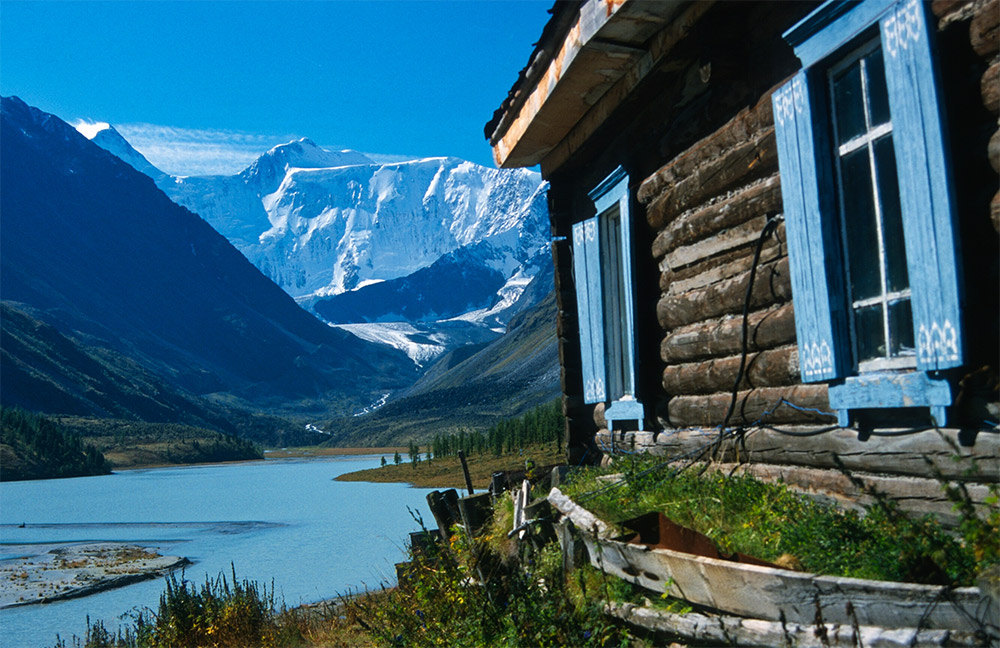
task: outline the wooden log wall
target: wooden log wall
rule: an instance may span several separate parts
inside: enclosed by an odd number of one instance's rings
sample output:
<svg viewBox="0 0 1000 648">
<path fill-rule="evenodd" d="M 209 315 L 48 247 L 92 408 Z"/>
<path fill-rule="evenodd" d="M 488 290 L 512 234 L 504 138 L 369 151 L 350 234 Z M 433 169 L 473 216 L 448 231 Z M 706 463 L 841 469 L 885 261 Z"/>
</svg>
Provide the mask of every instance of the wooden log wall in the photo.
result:
<svg viewBox="0 0 1000 648">
<path fill-rule="evenodd" d="M 688 460 L 715 460 L 710 469 L 731 473 L 748 473 L 766 481 L 781 481 L 790 487 L 820 500 L 852 508 L 860 508 L 874 503 L 871 490 L 896 500 L 901 509 L 917 515 L 933 514 L 946 523 L 955 524 L 959 519 L 942 488 L 943 483 L 963 482 L 973 502 L 982 505 L 989 496 L 989 485 L 1000 483 L 1000 434 L 980 433 L 976 439 L 952 430 L 929 430 L 913 434 L 860 438 L 857 431 L 844 429 L 810 436 L 811 427 L 789 429 L 795 436 L 768 429 L 753 429 L 742 440 L 731 439 L 714 446 L 719 437 L 717 430 L 691 429 L 667 431 L 657 434 L 649 432 L 599 433 L 597 439 L 599 445 L 608 453 L 649 453 L 670 460 L 683 456 Z"/>
<path fill-rule="evenodd" d="M 673 428 L 720 425 L 724 420 L 742 360 L 742 316 L 751 274 L 756 272 L 749 299 L 748 352 L 745 372 L 739 384 L 733 425 L 751 424 L 762 418 L 771 423 L 824 423 L 833 417 L 780 405 L 785 401 L 812 410 L 827 411 L 828 403 L 825 385 L 800 385 L 786 242 L 782 223 L 763 243 L 755 268 L 754 255 L 768 218 L 781 212 L 780 180 L 769 91 L 752 106 L 743 109 L 724 125 L 676 157 L 642 182 L 637 198 L 646 208 L 647 221 L 657 232 L 651 251 L 659 265 L 661 296 L 655 313 L 664 333 L 660 348 L 663 390 L 669 397 L 664 425 Z"/>
<path fill-rule="evenodd" d="M 960 23 L 963 29 L 967 23 L 969 43 L 972 49 L 982 60 L 987 67 L 980 78 L 980 91 L 983 106 L 994 118 L 993 133 L 989 140 L 987 154 L 994 173 L 1000 174 L 1000 123 L 996 119 L 1000 111 L 1000 0 L 980 0 L 973 2 L 959 2 L 938 0 L 932 4 L 932 10 L 939 19 L 939 29 L 944 28 L 953 22 Z M 993 195 L 990 205 L 990 214 L 994 229 L 1000 234 L 1000 188 Z M 1000 187 L 1000 179 L 996 184 Z"/>
</svg>

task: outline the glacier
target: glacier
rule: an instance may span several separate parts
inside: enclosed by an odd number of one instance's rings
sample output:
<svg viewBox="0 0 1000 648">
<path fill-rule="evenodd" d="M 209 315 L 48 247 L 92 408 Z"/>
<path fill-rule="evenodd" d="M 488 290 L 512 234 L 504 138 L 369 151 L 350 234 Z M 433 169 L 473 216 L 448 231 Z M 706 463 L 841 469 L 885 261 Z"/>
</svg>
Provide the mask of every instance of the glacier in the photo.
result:
<svg viewBox="0 0 1000 648">
<path fill-rule="evenodd" d="M 539 269 L 551 264 L 546 195 L 547 186 L 536 171 L 493 169 L 448 156 L 381 164 L 354 150 L 329 151 L 304 138 L 271 148 L 238 174 L 226 176 L 171 176 L 155 168 L 109 124 L 77 124 L 77 129 L 148 176 L 173 200 L 196 213 L 234 244 L 254 265 L 314 314 L 338 313 L 335 325 L 360 337 L 404 350 L 419 367 L 461 344 L 484 342 L 499 336 L 512 315 L 525 306 L 519 298 Z M 464 286 L 459 278 L 471 278 Z"/>
</svg>

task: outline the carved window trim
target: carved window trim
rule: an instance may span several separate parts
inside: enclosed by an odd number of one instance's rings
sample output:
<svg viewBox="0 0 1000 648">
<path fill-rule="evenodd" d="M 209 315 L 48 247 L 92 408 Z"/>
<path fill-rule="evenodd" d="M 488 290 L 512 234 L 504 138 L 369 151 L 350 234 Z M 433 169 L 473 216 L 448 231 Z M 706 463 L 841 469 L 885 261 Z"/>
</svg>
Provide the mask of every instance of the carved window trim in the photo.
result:
<svg viewBox="0 0 1000 648">
<path fill-rule="evenodd" d="M 952 403 L 951 387 L 940 372 L 962 365 L 964 348 L 961 315 L 962 298 L 954 203 L 945 130 L 935 65 L 934 26 L 920 0 L 868 0 L 860 3 L 838 0 L 827 2 L 783 35 L 802 62 L 804 68 L 772 95 L 787 234 L 802 382 L 828 382 L 830 402 L 841 426 L 849 426 L 853 410 L 928 406 L 937 424 L 945 424 L 945 408 Z M 916 369 L 900 368 L 889 362 L 858 368 L 854 356 L 837 193 L 827 72 L 852 50 L 869 39 L 882 46 L 894 142 L 913 317 Z"/>
</svg>

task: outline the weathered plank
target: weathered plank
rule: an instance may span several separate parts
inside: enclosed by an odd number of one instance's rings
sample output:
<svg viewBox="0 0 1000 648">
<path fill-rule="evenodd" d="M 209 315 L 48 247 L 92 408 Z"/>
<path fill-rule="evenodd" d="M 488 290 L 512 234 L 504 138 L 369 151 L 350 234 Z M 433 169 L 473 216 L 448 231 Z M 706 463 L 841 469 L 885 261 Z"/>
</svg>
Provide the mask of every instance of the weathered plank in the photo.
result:
<svg viewBox="0 0 1000 648">
<path fill-rule="evenodd" d="M 716 460 L 723 462 L 745 461 L 759 465 L 790 465 L 816 468 L 835 469 L 840 465 L 850 471 L 930 478 L 938 471 L 945 479 L 967 482 L 1000 483 L 1000 433 L 980 433 L 971 445 L 960 445 L 960 431 L 953 429 L 928 430 L 899 436 L 874 436 L 861 440 L 856 429 L 838 429 L 806 437 L 813 428 L 795 427 L 788 430 L 800 436 L 790 436 L 773 430 L 758 428 L 748 431 L 741 444 L 734 440 L 725 442 L 716 453 Z M 709 429 L 674 429 L 655 434 L 651 432 L 618 432 L 617 445 L 633 450 L 670 458 L 687 455 L 718 439 L 718 431 Z M 598 433 L 597 440 L 603 447 L 610 447 L 611 441 L 607 433 Z"/>
<path fill-rule="evenodd" d="M 662 328 L 669 330 L 688 324 L 742 311 L 750 274 L 749 270 L 736 277 L 687 293 L 662 297 L 657 304 L 657 317 Z M 791 288 L 787 257 L 762 265 L 758 268 L 749 306 L 755 310 L 774 304 L 788 301 L 791 297 Z"/>
<path fill-rule="evenodd" d="M 981 57 L 986 58 L 997 54 L 1000 49 L 1000 0 L 991 0 L 978 8 L 970 24 L 969 32 L 970 36 L 970 42 L 974 51 Z"/>
<path fill-rule="evenodd" d="M 803 624 L 811 622 L 939 629 L 975 632 L 977 623 L 967 611 L 975 610 L 985 598 L 977 587 L 957 588 L 820 575 L 704 557 L 681 552 L 597 538 L 583 534 L 592 564 L 599 569 L 647 589 L 727 613 L 754 618 Z"/>
<path fill-rule="evenodd" d="M 801 407 L 824 411 L 829 410 L 826 384 L 816 384 L 785 387 L 764 387 L 738 392 L 736 407 L 729 425 L 752 425 L 759 421 L 763 423 L 829 423 L 835 420 L 835 414 L 824 415 L 811 411 L 801 411 L 780 403 L 784 399 Z M 710 427 L 723 424 L 732 396 L 726 392 L 708 395 L 678 396 L 670 399 L 668 406 L 668 418 L 673 427 Z"/>
<path fill-rule="evenodd" d="M 653 257 L 660 259 L 670 251 L 714 235 L 759 215 L 781 209 L 780 179 L 776 173 L 748 185 L 735 192 L 723 200 L 686 212 L 675 219 L 666 227 L 660 231 L 654 240 L 652 248 Z"/>
<path fill-rule="evenodd" d="M 980 645 L 980 639 L 973 634 L 947 630 L 937 630 L 828 623 L 786 623 L 715 614 L 690 612 L 682 614 L 629 603 L 610 602 L 606 605 L 605 612 L 637 629 L 668 634 L 701 644 L 771 647 L 778 646 L 795 646 L 799 648 L 856 648 L 860 646 L 877 646 L 884 648 L 974 647 Z"/>
<path fill-rule="evenodd" d="M 667 365 L 662 374 L 662 385 L 666 393 L 673 395 L 709 394 L 731 389 L 738 373 L 742 357 L 737 355 L 697 362 Z M 756 387 L 774 387 L 798 384 L 798 352 L 794 344 L 774 349 L 748 354 L 746 369 L 740 384 L 740 389 L 750 389 Z"/>
<path fill-rule="evenodd" d="M 689 175 L 668 186 L 647 208 L 647 220 L 654 229 L 661 229 L 686 210 L 715 197 L 724 197 L 727 191 L 775 173 L 778 165 L 777 151 L 773 126 L 751 139 L 736 146 L 699 167 Z"/>
<path fill-rule="evenodd" d="M 612 527 L 589 511 L 578 505 L 557 488 L 552 488 L 547 497 L 550 504 L 573 523 L 576 528 L 600 538 L 613 536 L 616 532 Z"/>
<path fill-rule="evenodd" d="M 666 335 L 661 344 L 661 359 L 668 364 L 736 354 L 742 348 L 742 317 L 733 315 L 719 319 L 676 328 Z M 787 303 L 780 306 L 751 313 L 748 317 L 748 346 L 750 351 L 760 351 L 795 341 L 794 314 L 792 303 Z"/>
</svg>

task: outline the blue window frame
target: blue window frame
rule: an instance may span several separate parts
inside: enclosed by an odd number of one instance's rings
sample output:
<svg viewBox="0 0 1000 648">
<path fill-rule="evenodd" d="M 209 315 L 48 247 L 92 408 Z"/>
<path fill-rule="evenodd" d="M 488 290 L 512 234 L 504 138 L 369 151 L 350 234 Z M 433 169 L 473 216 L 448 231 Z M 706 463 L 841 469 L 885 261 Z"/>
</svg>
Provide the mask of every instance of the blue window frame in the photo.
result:
<svg viewBox="0 0 1000 648">
<path fill-rule="evenodd" d="M 849 426 L 851 410 L 927 407 L 938 424 L 945 425 L 945 408 L 952 403 L 951 386 L 938 372 L 963 364 L 960 283 L 953 194 L 934 57 L 934 28 L 920 0 L 867 0 L 861 2 L 829 1 L 784 34 L 804 68 L 772 95 L 802 381 L 830 381 L 829 398 L 841 426 Z"/>
<path fill-rule="evenodd" d="M 596 215 L 573 225 L 573 251 L 585 403 L 610 403 L 604 413 L 610 430 L 620 421 L 638 421 L 640 426 L 644 417 L 643 405 L 636 399 L 633 281 L 632 276 L 632 252 L 628 176 L 622 168 L 618 168 L 588 194 L 595 207 Z"/>
</svg>

